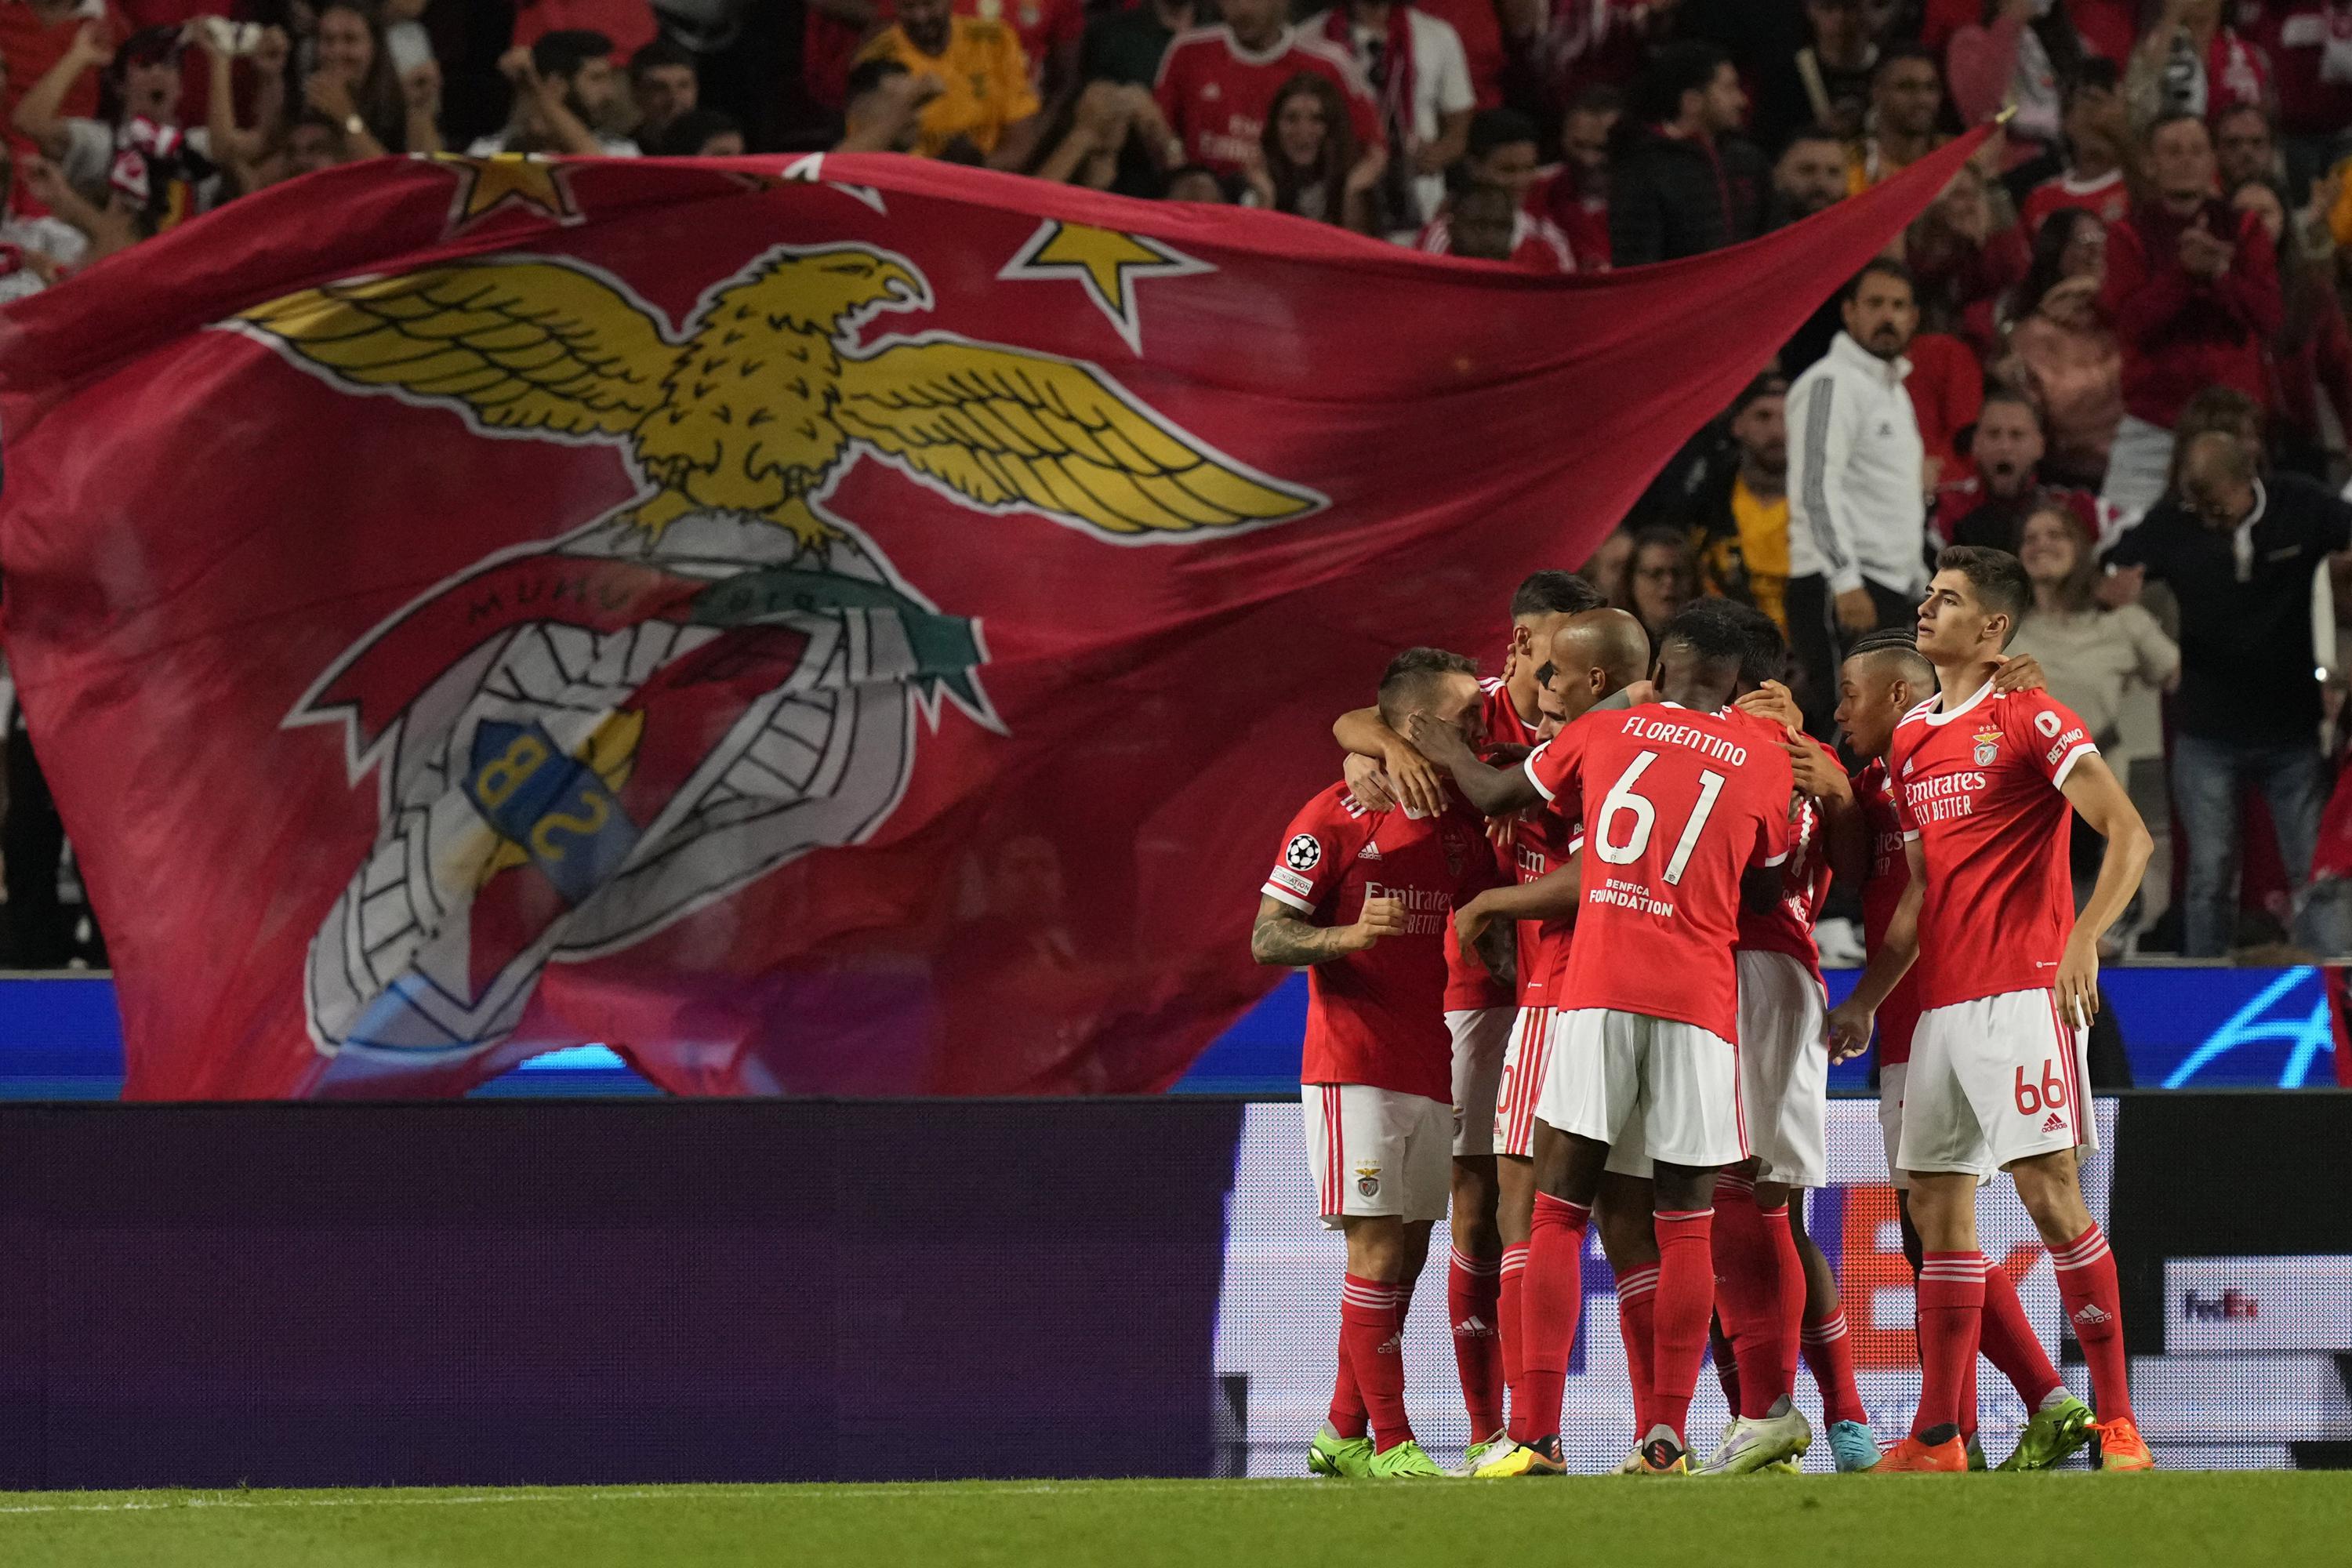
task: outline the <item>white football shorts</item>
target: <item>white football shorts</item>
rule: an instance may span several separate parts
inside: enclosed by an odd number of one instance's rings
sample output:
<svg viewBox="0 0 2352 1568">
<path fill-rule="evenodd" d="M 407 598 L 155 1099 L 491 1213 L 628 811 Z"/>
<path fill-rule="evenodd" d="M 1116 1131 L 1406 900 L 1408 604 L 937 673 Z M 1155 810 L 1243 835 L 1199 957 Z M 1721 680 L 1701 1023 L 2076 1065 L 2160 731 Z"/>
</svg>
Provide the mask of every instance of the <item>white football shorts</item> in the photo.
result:
<svg viewBox="0 0 2352 1568">
<path fill-rule="evenodd" d="M 1892 1186 L 1898 1191 L 1907 1191 L 1910 1183 L 1898 1160 L 1906 1080 L 1908 1073 L 1907 1062 L 1881 1066 L 1878 1112 Z"/>
<path fill-rule="evenodd" d="M 1648 1160 L 1702 1168 L 1734 1164 L 1748 1155 L 1741 1118 L 1738 1052 L 1733 1044 L 1695 1025 L 1607 1009 L 1578 1009 L 1557 1013 L 1537 1116 L 1563 1131 L 1620 1146 Z M 1624 1173 L 1649 1175 L 1647 1167 Z"/>
<path fill-rule="evenodd" d="M 1517 1010 L 1510 1006 L 1446 1011 L 1444 1017 L 1451 1036 L 1454 1128 L 1452 1152 L 1454 1157 L 1489 1156 L 1496 1152 L 1495 1135 L 1502 1079 Z"/>
<path fill-rule="evenodd" d="M 1741 1100 L 1751 1153 L 1760 1161 L 1759 1180 L 1816 1189 L 1826 1184 L 1826 1088 L 1825 997 L 1820 984 L 1802 963 L 1786 953 L 1765 951 L 1738 951 L 1739 1037 L 1738 1051 Z"/>
<path fill-rule="evenodd" d="M 1437 1220 L 1447 1212 L 1452 1179 L 1453 1107 L 1424 1097 L 1357 1084 L 1302 1084 L 1309 1171 L 1318 1198 L 1318 1212 L 1327 1227 L 1337 1229 L 1342 1217 L 1398 1216 L 1408 1222 Z"/>
<path fill-rule="evenodd" d="M 2078 1032 L 2061 1021 L 2053 991 L 2040 989 L 2012 992 L 1925 1010 L 1915 1032 L 1903 1099 L 1899 1166 L 1910 1173 L 1968 1173 L 1985 1180 L 2021 1159 L 2070 1148 L 2097 1148 L 2095 1123 L 2084 1097 L 2087 1073 L 2086 1048 Z"/>
</svg>

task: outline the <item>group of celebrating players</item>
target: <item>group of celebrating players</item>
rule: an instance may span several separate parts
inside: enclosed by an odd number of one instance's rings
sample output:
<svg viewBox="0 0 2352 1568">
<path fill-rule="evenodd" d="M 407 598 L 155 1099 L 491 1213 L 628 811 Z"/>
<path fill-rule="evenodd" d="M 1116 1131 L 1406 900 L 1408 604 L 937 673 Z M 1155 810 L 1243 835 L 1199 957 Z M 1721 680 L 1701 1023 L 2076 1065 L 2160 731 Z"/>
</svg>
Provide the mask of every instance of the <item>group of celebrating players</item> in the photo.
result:
<svg viewBox="0 0 2352 1568">
<path fill-rule="evenodd" d="M 1371 707 L 1337 721 L 1345 776 L 1298 812 L 1262 889 L 1252 952 L 1263 963 L 1312 966 L 1301 1093 L 1320 1216 L 1346 1237 L 1336 1383 L 1309 1468 L 1331 1477 L 1440 1477 L 1407 1416 L 1401 1328 L 1438 1217 L 1453 1212 L 1447 1308 L 1473 1440 L 1459 1473 L 1490 1479 L 1563 1473 L 1559 1430 L 1591 1222 L 1614 1274 L 1635 1419 L 1625 1474 L 1793 1472 L 1813 1436 L 1791 1397 L 1800 1353 L 1817 1382 L 1838 1470 L 1959 1471 L 1985 1467 L 1975 1436 L 1979 1350 L 2012 1383 L 2031 1418 L 2002 1469 L 2049 1468 L 2096 1437 L 2103 1469 L 2153 1467 L 2131 1413 L 2115 1262 L 2080 1194 L 2076 1149 L 2096 1147 L 2081 1040 L 2096 1005 L 2097 936 L 2123 912 L 2151 847 L 2142 820 L 2078 720 L 2004 650 L 2032 595 L 2019 561 L 1998 550 L 1944 550 L 1912 630 L 1873 633 L 1843 660 L 1837 718 L 1860 772 L 1801 731 L 1780 630 L 1759 612 L 1719 599 L 1694 603 L 1651 646 L 1640 625 L 1568 573 L 1538 572 L 1518 587 L 1503 676 L 1481 681 L 1470 658 L 1428 647 L 1396 656 Z M 1868 1049 L 1875 1034 L 1887 1155 L 1915 1275 L 1922 1396 L 1909 1435 L 1883 1452 L 1859 1398 L 1835 1279 L 1802 1228 L 1802 1190 L 1824 1184 L 1827 1066 Z M 2003 1269 L 1978 1248 L 1975 1189 L 2006 1170 L 2049 1249 L 2097 1412 L 2064 1388 Z M 1828 1009 L 1811 930 L 1832 877 L 1860 883 L 1868 963 L 1849 1000 Z M 1712 1332 L 1734 1420 L 1704 1464 L 1686 1452 L 1686 1415 Z M 2095 889 L 2076 916 L 2067 842 L 2077 812 L 2106 845 Z"/>
</svg>

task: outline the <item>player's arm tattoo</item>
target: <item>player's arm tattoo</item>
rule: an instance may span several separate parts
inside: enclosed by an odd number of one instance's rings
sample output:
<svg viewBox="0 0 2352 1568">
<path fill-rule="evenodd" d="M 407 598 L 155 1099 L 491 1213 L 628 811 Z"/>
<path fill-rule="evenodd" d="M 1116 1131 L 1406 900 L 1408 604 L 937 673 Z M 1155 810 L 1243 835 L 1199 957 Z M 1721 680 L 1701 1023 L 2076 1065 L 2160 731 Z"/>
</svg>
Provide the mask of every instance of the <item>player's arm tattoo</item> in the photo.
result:
<svg viewBox="0 0 2352 1568">
<path fill-rule="evenodd" d="M 1289 907 L 1264 895 L 1251 936 L 1251 956 L 1259 964 L 1297 967 L 1311 965 L 1358 950 L 1349 944 L 1349 927 L 1316 927 Z"/>
</svg>

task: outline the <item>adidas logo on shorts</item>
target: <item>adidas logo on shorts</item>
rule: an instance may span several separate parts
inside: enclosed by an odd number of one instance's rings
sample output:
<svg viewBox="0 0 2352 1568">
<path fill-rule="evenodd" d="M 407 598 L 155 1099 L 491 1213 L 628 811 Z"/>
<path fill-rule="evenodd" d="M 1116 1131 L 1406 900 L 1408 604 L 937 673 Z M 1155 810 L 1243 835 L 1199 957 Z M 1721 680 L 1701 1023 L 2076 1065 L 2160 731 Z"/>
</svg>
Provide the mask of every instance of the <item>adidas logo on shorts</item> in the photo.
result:
<svg viewBox="0 0 2352 1568">
<path fill-rule="evenodd" d="M 2064 1130 L 2066 1124 L 2063 1116 L 2053 1111 L 2045 1121 L 2042 1128 L 2043 1134 Z"/>
</svg>

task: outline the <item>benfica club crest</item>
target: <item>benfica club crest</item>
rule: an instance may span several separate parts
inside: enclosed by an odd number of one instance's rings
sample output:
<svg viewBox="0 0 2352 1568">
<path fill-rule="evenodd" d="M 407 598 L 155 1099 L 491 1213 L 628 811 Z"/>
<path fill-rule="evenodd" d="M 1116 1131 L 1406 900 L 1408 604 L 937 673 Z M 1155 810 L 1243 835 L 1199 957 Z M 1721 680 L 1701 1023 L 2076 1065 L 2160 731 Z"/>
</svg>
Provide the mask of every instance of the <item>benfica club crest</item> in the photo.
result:
<svg viewBox="0 0 2352 1568">
<path fill-rule="evenodd" d="M 869 534 L 824 506 L 841 474 L 861 458 L 888 462 L 978 515 L 1030 511 L 1115 542 L 1179 541 L 1306 515 L 1324 498 L 1247 469 L 1146 408 L 1095 366 L 941 333 L 860 341 L 875 316 L 930 308 L 929 284 L 907 259 L 864 245 L 772 248 L 711 289 L 677 329 L 615 277 L 569 259 L 495 258 L 310 289 L 249 310 L 236 325 L 339 391 L 453 409 L 481 433 L 621 447 L 645 488 L 634 504 L 553 540 L 505 549 L 435 585 L 337 658 L 286 721 L 343 725 L 352 779 L 378 773 L 380 828 L 308 951 L 306 1011 L 319 1049 L 346 1060 L 482 1050 L 514 1030 L 546 965 L 617 952 L 811 849 L 862 841 L 896 809 L 910 775 L 921 717 L 936 729 L 944 705 L 1002 730 L 982 682 L 988 653 L 980 624 L 902 578 Z"/>
<path fill-rule="evenodd" d="M 1989 725 L 1975 733 L 1973 757 L 1979 766 L 1990 765 L 1996 761 L 2002 734 L 1998 725 Z"/>
</svg>

